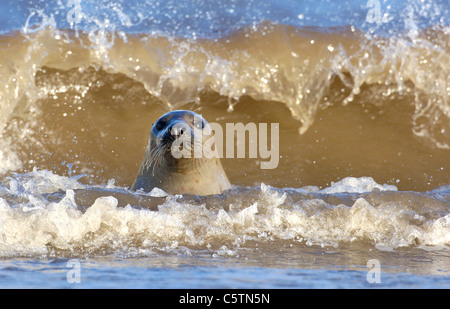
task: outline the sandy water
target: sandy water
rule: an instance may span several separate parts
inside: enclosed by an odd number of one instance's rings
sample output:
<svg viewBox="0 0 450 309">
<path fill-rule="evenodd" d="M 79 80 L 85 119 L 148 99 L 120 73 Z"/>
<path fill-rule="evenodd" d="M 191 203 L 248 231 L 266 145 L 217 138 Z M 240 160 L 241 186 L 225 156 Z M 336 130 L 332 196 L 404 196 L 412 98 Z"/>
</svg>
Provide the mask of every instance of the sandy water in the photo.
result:
<svg viewBox="0 0 450 309">
<path fill-rule="evenodd" d="M 379 0 L 381 16 L 369 4 L 350 0 L 342 7 L 325 2 L 220 2 L 213 7 L 205 2 L 80 2 L 80 7 L 68 6 L 63 1 L 26 3 L 2 2 L 0 53 L 0 287 L 59 288 L 135 287 L 140 288 L 448 288 L 450 284 L 450 197 L 449 6 L 446 2 L 409 1 L 402 4 Z M 279 123 L 279 161 L 276 169 L 260 170 L 261 158 L 237 158 L 224 158 L 222 162 L 234 188 L 216 196 L 170 195 L 129 191 L 140 164 L 151 126 L 164 112 L 176 109 L 194 109 L 209 121 L 220 123 Z M 79 262 L 80 283 L 69 283 L 74 267 Z M 380 276 L 378 282 L 370 283 L 375 270 Z M 379 268 L 374 270 L 373 261 L 379 261 Z"/>
</svg>

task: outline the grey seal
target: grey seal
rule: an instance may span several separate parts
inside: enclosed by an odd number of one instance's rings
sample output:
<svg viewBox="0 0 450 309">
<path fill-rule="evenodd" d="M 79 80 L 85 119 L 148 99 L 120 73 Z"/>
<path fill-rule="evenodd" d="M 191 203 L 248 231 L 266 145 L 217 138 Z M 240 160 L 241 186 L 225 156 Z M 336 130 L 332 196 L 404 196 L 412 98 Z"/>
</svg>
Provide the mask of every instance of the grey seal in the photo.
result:
<svg viewBox="0 0 450 309">
<path fill-rule="evenodd" d="M 144 156 L 137 176 L 131 189 L 136 190 L 142 189 L 148 192 L 156 187 L 170 194 L 186 194 L 207 195 L 220 194 L 225 190 L 230 189 L 231 185 L 218 157 L 214 138 L 211 134 L 211 128 L 205 119 L 200 115 L 194 112 L 185 110 L 175 110 L 167 113 L 160 117 L 152 126 Z M 203 150 L 202 146 L 208 146 L 209 154 Z"/>
</svg>

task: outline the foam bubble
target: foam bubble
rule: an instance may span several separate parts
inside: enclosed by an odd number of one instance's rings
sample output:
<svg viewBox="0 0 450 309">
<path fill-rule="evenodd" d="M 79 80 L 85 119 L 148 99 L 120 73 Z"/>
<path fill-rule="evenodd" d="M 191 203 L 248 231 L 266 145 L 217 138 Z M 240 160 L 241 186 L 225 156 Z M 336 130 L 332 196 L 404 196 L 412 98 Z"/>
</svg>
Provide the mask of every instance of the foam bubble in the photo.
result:
<svg viewBox="0 0 450 309">
<path fill-rule="evenodd" d="M 331 186 L 320 191 L 322 193 L 345 193 L 343 192 L 350 193 L 358 193 L 371 192 L 375 190 L 384 191 L 397 191 L 397 187 L 394 185 L 389 185 L 385 184 L 381 185 L 375 182 L 375 180 L 371 177 L 358 177 L 360 178 L 352 177 L 347 177 L 337 182 L 332 182 Z"/>
</svg>

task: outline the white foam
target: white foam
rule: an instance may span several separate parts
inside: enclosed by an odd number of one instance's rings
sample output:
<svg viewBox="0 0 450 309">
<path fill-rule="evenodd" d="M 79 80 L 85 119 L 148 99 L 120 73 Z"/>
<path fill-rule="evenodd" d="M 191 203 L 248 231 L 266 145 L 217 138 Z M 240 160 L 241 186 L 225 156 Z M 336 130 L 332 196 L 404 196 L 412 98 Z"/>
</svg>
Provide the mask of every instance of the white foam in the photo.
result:
<svg viewBox="0 0 450 309">
<path fill-rule="evenodd" d="M 332 182 L 331 186 L 318 192 L 330 194 L 335 193 L 362 193 L 376 191 L 376 190 L 383 191 L 397 191 L 397 187 L 395 185 L 391 185 L 385 184 L 381 185 L 375 182 L 375 180 L 371 177 L 358 177 L 360 178 L 352 177 L 347 177 L 335 183 Z"/>
<path fill-rule="evenodd" d="M 22 163 L 17 154 L 8 147 L 7 144 L 10 141 L 4 141 L 0 139 L 0 175 L 5 173 L 9 171 L 13 171 L 22 168 Z"/>
<path fill-rule="evenodd" d="M 16 174 L 11 178 L 9 178 L 9 192 L 15 194 L 21 193 L 30 194 L 40 194 L 57 192 L 58 190 L 81 189 L 86 187 L 79 182 L 79 180 L 82 176 L 67 177 L 58 175 L 48 170 L 39 170 L 35 167 L 32 172 L 21 174 Z"/>
<path fill-rule="evenodd" d="M 165 197 L 169 195 L 164 191 L 161 189 L 154 187 L 156 188 L 153 188 L 151 192 L 150 191 L 149 196 L 156 197 Z"/>
<path fill-rule="evenodd" d="M 394 200 L 375 205 L 360 196 L 352 205 L 333 205 L 320 198 L 291 198 L 289 194 L 301 194 L 274 188 L 263 184 L 260 189 L 252 188 L 240 195 L 241 191 L 231 192 L 218 209 L 208 208 L 209 203 L 219 202 L 215 197 L 208 197 L 204 204 L 190 202 L 181 196 L 167 195 L 155 211 L 132 206 L 118 207 L 118 199 L 108 195 L 96 199 L 84 213 L 76 202 L 74 189 L 83 187 L 76 179 L 57 175 L 50 172 L 36 170 L 27 174 L 17 176 L 10 181 L 5 198 L 0 198 L 0 256 L 81 254 L 96 255 L 111 252 L 128 253 L 181 250 L 186 253 L 201 247 L 217 257 L 229 257 L 238 255 L 237 247 L 244 249 L 248 241 L 265 242 L 289 241 L 311 245 L 339 247 L 340 243 L 360 241 L 371 244 L 378 249 L 389 250 L 406 246 L 440 246 L 450 244 L 450 214 L 429 218 L 414 211 L 404 199 Z M 331 186 L 337 192 L 344 192 L 340 186 L 369 190 L 378 190 L 379 186 L 368 179 L 347 181 Z M 60 190 L 66 193 L 58 203 L 48 200 L 46 194 Z"/>
</svg>

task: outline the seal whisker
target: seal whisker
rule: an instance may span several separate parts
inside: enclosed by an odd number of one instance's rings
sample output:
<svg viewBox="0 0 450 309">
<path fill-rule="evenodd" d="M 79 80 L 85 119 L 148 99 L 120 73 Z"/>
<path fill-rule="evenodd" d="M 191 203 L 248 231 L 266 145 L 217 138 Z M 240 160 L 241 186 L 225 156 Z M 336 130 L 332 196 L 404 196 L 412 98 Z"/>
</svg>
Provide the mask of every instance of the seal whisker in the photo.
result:
<svg viewBox="0 0 450 309">
<path fill-rule="evenodd" d="M 146 156 L 144 165 L 148 170 L 152 169 L 152 174 L 154 177 L 154 173 L 155 167 L 159 166 L 159 162 L 158 164 L 159 159 L 161 156 L 161 151 L 159 147 L 154 147 L 156 148 L 152 148 L 147 156 Z"/>
<path fill-rule="evenodd" d="M 158 150 L 156 151 L 155 158 L 155 163 L 153 167 L 152 173 L 154 176 L 154 171 L 155 167 L 157 167 L 161 166 L 163 158 L 163 156 L 166 151 L 164 151 L 164 148 L 157 148 Z"/>
</svg>

